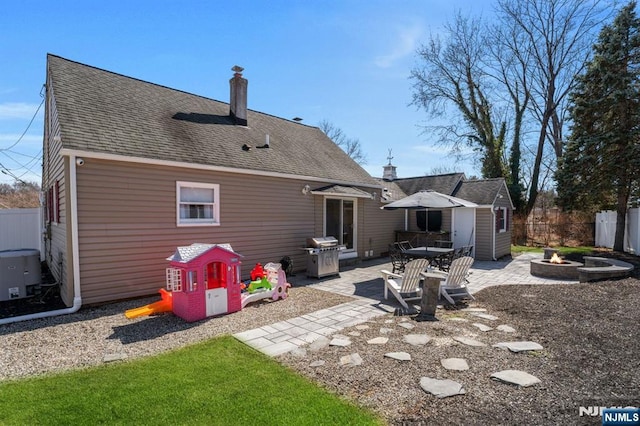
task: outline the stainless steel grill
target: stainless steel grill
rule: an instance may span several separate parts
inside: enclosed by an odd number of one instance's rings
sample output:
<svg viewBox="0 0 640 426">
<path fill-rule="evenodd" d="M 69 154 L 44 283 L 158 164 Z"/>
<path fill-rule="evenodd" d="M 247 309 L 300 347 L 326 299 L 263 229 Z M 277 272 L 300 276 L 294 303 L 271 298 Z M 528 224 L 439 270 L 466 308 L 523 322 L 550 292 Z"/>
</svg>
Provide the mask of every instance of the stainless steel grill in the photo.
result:
<svg viewBox="0 0 640 426">
<path fill-rule="evenodd" d="M 339 246 L 337 238 L 331 237 L 314 237 L 307 239 L 307 247 L 304 249 L 308 252 L 307 261 L 307 276 L 311 277 L 320 278 L 339 274 L 339 252 L 343 247 Z"/>
</svg>

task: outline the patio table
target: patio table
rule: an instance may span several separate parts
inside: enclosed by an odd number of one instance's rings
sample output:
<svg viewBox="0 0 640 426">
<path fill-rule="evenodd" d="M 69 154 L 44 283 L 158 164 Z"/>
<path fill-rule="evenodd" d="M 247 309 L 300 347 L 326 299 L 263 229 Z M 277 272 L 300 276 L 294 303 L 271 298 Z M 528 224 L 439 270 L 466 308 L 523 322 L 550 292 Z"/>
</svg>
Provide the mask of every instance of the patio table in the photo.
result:
<svg viewBox="0 0 640 426">
<path fill-rule="evenodd" d="M 402 253 L 406 256 L 410 258 L 424 258 L 431 259 L 439 257 L 450 253 L 454 251 L 454 248 L 431 247 L 423 247 L 425 246 L 402 250 Z"/>
</svg>

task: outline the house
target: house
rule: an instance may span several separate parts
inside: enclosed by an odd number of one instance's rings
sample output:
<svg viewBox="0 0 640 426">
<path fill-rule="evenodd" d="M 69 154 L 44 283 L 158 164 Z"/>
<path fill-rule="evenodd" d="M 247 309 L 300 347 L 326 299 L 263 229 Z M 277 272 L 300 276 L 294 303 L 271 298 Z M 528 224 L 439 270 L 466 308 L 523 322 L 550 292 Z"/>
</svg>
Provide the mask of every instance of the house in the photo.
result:
<svg viewBox="0 0 640 426">
<path fill-rule="evenodd" d="M 61 285 L 61 296 L 71 311 L 83 305 L 154 294 L 165 284 L 166 258 L 178 248 L 196 242 L 208 244 L 229 243 L 243 258 L 244 265 L 273 262 L 290 256 L 295 271 L 303 270 L 307 254 L 303 249 L 308 237 L 333 236 L 346 248 L 339 253 L 342 261 L 382 255 L 403 223 L 403 213 L 382 211 L 382 186 L 316 127 L 248 109 L 248 83 L 237 66 L 229 82 L 229 102 L 218 101 L 111 72 L 50 54 L 47 58 L 46 95 L 42 188 L 46 193 L 45 261 Z M 250 267 L 242 271 L 244 280 Z"/>
<path fill-rule="evenodd" d="M 381 182 L 384 186 L 383 194 L 388 202 L 396 200 L 415 193 L 421 190 L 429 189 L 475 203 L 478 207 L 460 207 L 451 209 L 406 211 L 405 232 L 397 232 L 396 239 L 407 239 L 426 236 L 428 241 L 435 239 L 453 240 L 454 247 L 473 246 L 474 257 L 479 260 L 495 260 L 511 254 L 511 225 L 514 206 L 511 200 L 504 178 L 467 180 L 463 173 L 455 173 L 407 178 L 397 178 L 395 167 L 388 163 L 385 167 Z"/>
</svg>

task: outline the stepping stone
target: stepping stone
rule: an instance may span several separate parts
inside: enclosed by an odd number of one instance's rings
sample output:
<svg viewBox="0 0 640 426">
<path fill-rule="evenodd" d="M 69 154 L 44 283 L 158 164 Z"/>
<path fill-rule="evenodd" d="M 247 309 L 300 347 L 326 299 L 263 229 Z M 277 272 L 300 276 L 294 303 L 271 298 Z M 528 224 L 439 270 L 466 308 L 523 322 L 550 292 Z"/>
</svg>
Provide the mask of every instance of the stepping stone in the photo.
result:
<svg viewBox="0 0 640 426">
<path fill-rule="evenodd" d="M 128 357 L 126 353 L 113 353 L 109 354 L 105 354 L 103 358 L 103 362 L 106 363 L 124 360 Z"/>
<path fill-rule="evenodd" d="M 296 357 L 302 358 L 306 357 L 307 353 L 307 351 L 305 348 L 301 348 L 299 347 L 290 352 L 291 354 L 292 355 Z"/>
<path fill-rule="evenodd" d="M 380 345 L 385 344 L 387 343 L 389 339 L 386 337 L 377 337 L 367 341 L 368 344 Z"/>
<path fill-rule="evenodd" d="M 537 350 L 541 350 L 544 348 L 540 344 L 530 341 L 518 341 L 514 342 L 500 342 L 492 346 L 495 347 L 506 348 L 513 352 L 533 351 Z"/>
<path fill-rule="evenodd" d="M 502 332 L 513 333 L 516 331 L 513 327 L 506 325 L 500 325 L 496 327 L 497 330 Z"/>
<path fill-rule="evenodd" d="M 408 330 L 415 328 L 415 325 L 408 322 L 402 322 L 404 323 L 400 323 L 399 326 L 404 328 Z"/>
<path fill-rule="evenodd" d="M 350 365 L 354 366 L 361 365 L 363 361 L 359 354 L 357 353 L 352 353 L 354 354 L 347 355 L 340 358 L 340 362 L 342 366 Z"/>
<path fill-rule="evenodd" d="M 481 323 L 473 323 L 472 325 L 478 328 L 480 331 L 485 332 L 492 331 L 493 329 L 493 328 Z"/>
<path fill-rule="evenodd" d="M 318 360 L 311 363 L 310 362 L 310 367 L 317 367 L 321 366 L 325 364 L 325 361 L 323 360 Z"/>
<path fill-rule="evenodd" d="M 409 353 L 403 352 L 389 352 L 391 353 L 387 353 L 383 356 L 394 359 L 401 361 L 411 361 L 411 356 Z"/>
<path fill-rule="evenodd" d="M 422 377 L 420 380 L 420 387 L 426 392 L 430 393 L 438 398 L 444 398 L 457 395 L 466 394 L 462 384 L 448 379 L 442 380 L 426 377 Z"/>
<path fill-rule="evenodd" d="M 387 328 L 382 327 L 381 329 L 380 327 L 380 334 L 387 334 L 393 332 L 393 329 Z"/>
<path fill-rule="evenodd" d="M 467 312 L 484 312 L 488 311 L 484 308 L 476 308 L 468 307 L 470 308 L 466 308 L 460 309 L 460 311 Z"/>
<path fill-rule="evenodd" d="M 461 322 L 468 322 L 468 320 L 464 318 L 458 317 L 449 317 L 451 318 L 446 318 L 447 320 Z"/>
<path fill-rule="evenodd" d="M 469 370 L 469 366 L 466 360 L 461 358 L 449 358 L 445 359 L 441 359 L 441 364 L 444 368 L 448 370 L 463 371 Z"/>
<path fill-rule="evenodd" d="M 420 346 L 425 345 L 429 342 L 430 338 L 428 335 L 424 334 L 408 334 L 403 337 L 403 340 L 411 345 L 416 346 Z"/>
<path fill-rule="evenodd" d="M 472 316 L 473 315 L 480 318 L 492 321 L 496 320 L 500 319 L 499 318 L 493 315 L 488 314 L 484 313 L 472 312 Z"/>
<path fill-rule="evenodd" d="M 348 346 L 352 343 L 350 339 L 346 338 L 334 338 L 330 341 L 329 345 L 331 346 L 335 346 L 344 347 Z"/>
<path fill-rule="evenodd" d="M 314 351 L 316 351 L 322 349 L 330 345 L 330 341 L 326 336 L 322 336 L 310 343 L 309 348 L 309 350 Z"/>
<path fill-rule="evenodd" d="M 362 334 L 358 331 L 352 331 L 347 334 L 350 336 L 354 337 L 358 337 Z"/>
<path fill-rule="evenodd" d="M 363 324 L 359 325 L 357 325 L 354 327 L 358 330 L 364 330 L 369 329 L 369 325 Z"/>
<path fill-rule="evenodd" d="M 477 347 L 481 347 L 486 346 L 486 344 L 482 342 L 478 341 L 474 339 L 462 336 L 457 336 L 459 337 L 453 337 L 454 340 L 460 343 L 462 343 L 469 346 Z"/>
<path fill-rule="evenodd" d="M 501 381 L 509 384 L 513 384 L 518 386 L 525 387 L 531 386 L 536 384 L 541 383 L 540 379 L 530 374 L 523 371 L 517 370 L 504 370 L 499 372 L 493 373 L 491 376 L 492 379 Z"/>
</svg>

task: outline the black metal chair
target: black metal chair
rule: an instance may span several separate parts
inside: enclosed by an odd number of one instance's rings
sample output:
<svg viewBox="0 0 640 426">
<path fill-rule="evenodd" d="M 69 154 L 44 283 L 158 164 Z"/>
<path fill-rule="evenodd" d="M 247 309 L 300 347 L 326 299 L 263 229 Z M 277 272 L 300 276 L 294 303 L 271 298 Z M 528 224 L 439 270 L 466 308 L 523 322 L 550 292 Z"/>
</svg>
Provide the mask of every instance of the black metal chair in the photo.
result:
<svg viewBox="0 0 640 426">
<path fill-rule="evenodd" d="M 435 240 L 434 243 L 434 247 L 445 248 L 453 248 L 453 241 L 437 240 Z"/>
<path fill-rule="evenodd" d="M 397 243 L 400 249 L 403 250 L 409 249 L 413 248 L 413 247 L 410 242 L 405 240 L 406 241 L 401 241 Z"/>
<path fill-rule="evenodd" d="M 393 269 L 392 272 L 395 273 L 403 273 L 405 268 L 406 263 L 410 260 L 403 254 L 399 244 L 395 243 L 389 245 L 389 255 L 391 259 Z"/>
</svg>

